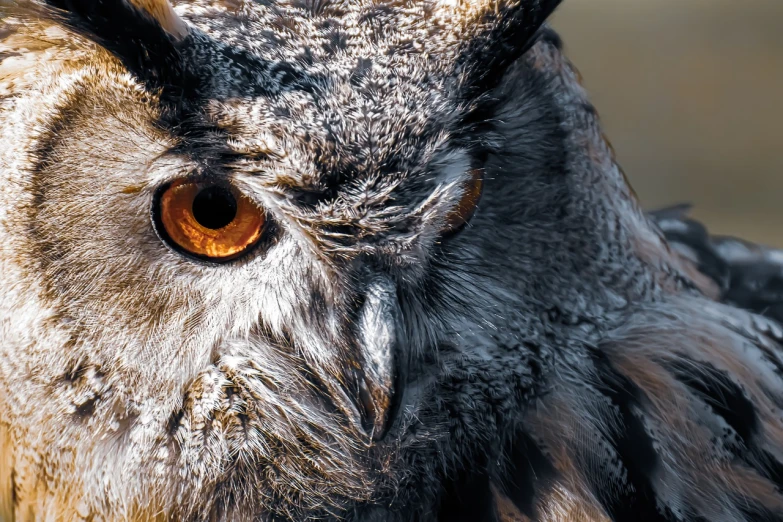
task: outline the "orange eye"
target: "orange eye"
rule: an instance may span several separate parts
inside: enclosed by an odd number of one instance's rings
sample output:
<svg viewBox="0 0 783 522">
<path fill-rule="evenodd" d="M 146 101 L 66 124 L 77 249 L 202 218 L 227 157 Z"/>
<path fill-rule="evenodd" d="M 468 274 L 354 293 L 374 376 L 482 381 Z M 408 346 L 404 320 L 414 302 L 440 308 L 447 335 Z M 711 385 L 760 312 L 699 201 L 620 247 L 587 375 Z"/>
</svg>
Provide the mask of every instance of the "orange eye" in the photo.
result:
<svg viewBox="0 0 783 522">
<path fill-rule="evenodd" d="M 464 192 L 462 198 L 457 206 L 447 215 L 445 225 L 442 231 L 443 235 L 451 235 L 461 230 L 470 220 L 475 212 L 483 190 L 483 171 L 479 169 L 471 171 L 472 177 L 464 184 Z"/>
<path fill-rule="evenodd" d="M 169 240 L 180 249 L 194 256 L 214 261 L 226 261 L 234 259 L 244 253 L 258 241 L 265 229 L 265 213 L 249 199 L 232 187 L 216 184 L 208 184 L 181 180 L 173 183 L 162 192 L 159 202 L 159 220 Z"/>
</svg>

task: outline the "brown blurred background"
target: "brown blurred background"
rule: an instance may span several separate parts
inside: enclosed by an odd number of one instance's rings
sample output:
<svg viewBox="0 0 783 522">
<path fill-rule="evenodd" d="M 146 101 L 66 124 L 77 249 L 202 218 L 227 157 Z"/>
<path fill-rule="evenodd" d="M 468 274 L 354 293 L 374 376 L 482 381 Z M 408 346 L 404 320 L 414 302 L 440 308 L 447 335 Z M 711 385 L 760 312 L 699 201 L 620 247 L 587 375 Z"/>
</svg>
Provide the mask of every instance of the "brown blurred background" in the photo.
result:
<svg viewBox="0 0 783 522">
<path fill-rule="evenodd" d="M 566 50 L 581 72 L 622 164 L 646 208 L 687 201 L 695 204 L 693 215 L 704 220 L 714 232 L 737 235 L 783 247 L 783 0 L 565 0 L 553 22 L 565 40 Z"/>
</svg>

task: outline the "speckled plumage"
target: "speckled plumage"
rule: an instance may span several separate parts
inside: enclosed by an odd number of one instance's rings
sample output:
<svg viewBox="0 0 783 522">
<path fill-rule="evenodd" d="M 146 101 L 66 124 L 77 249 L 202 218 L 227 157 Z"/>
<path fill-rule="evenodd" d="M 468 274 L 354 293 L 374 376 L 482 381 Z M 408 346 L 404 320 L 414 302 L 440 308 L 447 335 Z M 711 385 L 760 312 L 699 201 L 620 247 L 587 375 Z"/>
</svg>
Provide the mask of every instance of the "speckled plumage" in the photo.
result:
<svg viewBox="0 0 783 522">
<path fill-rule="evenodd" d="M 741 263 L 728 243 L 694 233 L 681 211 L 647 216 L 641 211 L 555 33 L 542 26 L 558 0 L 423 1 L 195 0 L 175 4 L 176 16 L 162 0 L 24 2 L 8 11 L 0 51 L 0 191 L 0 520 L 170 521 L 339 520 L 381 522 L 485 520 L 696 521 L 777 520 L 783 517 L 782 333 L 774 295 L 750 300 L 754 288 L 779 286 L 783 262 L 769 250 L 749 250 Z M 222 265 L 195 262 L 166 247 L 151 226 L 150 209 L 159 186 L 189 175 L 229 180 L 265 209 L 271 225 L 260 245 L 244 258 Z M 484 191 L 477 212 L 465 230 L 445 239 L 441 227 L 477 168 L 484 173 Z M 765 266 L 764 279 L 746 277 L 750 258 Z"/>
</svg>

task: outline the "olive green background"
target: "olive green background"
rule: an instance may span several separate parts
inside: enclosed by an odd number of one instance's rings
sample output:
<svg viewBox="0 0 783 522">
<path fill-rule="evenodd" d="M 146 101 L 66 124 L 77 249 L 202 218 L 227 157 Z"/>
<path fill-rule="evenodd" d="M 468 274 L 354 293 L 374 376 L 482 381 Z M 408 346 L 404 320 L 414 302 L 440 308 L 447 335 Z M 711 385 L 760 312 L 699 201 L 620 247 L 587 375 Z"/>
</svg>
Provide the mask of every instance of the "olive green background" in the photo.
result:
<svg viewBox="0 0 783 522">
<path fill-rule="evenodd" d="M 565 0 L 552 21 L 565 40 L 566 51 L 581 72 L 622 164 L 647 209 L 678 202 L 693 202 L 695 216 L 705 220 L 713 232 L 735 235 L 783 247 L 783 0 Z"/>
</svg>

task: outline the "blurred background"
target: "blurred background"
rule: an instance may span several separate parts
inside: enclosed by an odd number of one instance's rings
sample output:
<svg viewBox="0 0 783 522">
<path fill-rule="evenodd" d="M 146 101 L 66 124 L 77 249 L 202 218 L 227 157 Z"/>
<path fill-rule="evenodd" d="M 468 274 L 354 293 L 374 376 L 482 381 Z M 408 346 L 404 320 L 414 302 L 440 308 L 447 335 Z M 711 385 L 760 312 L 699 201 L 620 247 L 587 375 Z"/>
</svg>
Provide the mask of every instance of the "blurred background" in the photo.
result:
<svg viewBox="0 0 783 522">
<path fill-rule="evenodd" d="M 580 70 L 623 166 L 647 209 L 686 201 L 694 204 L 693 215 L 705 221 L 712 231 L 783 247 L 783 0 L 565 0 L 552 22 L 564 38 L 567 53 Z"/>
</svg>

